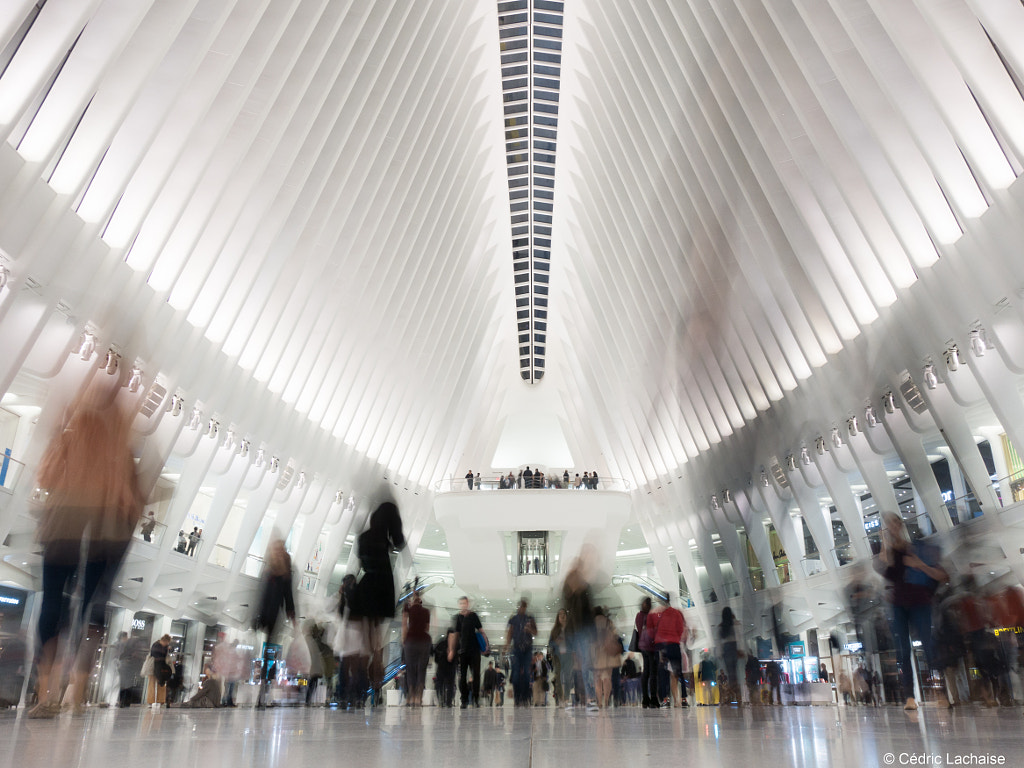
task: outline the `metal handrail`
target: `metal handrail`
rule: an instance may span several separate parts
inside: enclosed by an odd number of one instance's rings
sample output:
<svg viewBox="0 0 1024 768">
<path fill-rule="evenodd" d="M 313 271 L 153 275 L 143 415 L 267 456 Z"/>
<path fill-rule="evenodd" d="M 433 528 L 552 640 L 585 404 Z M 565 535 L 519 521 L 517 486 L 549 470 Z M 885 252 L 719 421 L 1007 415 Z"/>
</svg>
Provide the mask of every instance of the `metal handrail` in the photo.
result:
<svg viewBox="0 0 1024 768">
<path fill-rule="evenodd" d="M 544 478 L 551 484 L 543 488 L 501 488 L 502 479 L 508 476 L 504 475 L 481 477 L 479 487 L 474 480 L 473 491 L 482 490 L 499 490 L 506 491 L 529 490 L 576 490 L 631 491 L 631 485 L 628 479 L 620 478 L 599 477 L 596 489 L 584 487 L 576 488 L 572 477 L 568 487 L 563 484 L 561 475 Z M 434 487 L 436 492 L 442 493 L 449 492 L 470 491 L 467 478 L 446 478 L 435 482 Z"/>
<path fill-rule="evenodd" d="M 14 491 L 20 478 L 24 474 L 26 467 L 24 463 L 14 458 L 6 451 L 0 455 L 0 489 L 10 492 Z"/>
<path fill-rule="evenodd" d="M 669 593 L 659 584 L 643 577 L 628 574 L 626 575 L 613 575 L 611 582 L 613 586 L 627 584 L 651 596 L 666 602 L 669 598 Z"/>
</svg>

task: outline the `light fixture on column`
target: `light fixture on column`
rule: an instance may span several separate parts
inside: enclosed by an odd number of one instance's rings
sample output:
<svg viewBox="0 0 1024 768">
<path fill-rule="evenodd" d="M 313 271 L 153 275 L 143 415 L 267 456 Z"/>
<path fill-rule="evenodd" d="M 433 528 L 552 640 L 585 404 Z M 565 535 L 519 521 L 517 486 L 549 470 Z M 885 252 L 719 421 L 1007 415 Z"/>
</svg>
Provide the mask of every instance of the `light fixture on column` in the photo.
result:
<svg viewBox="0 0 1024 768">
<path fill-rule="evenodd" d="M 832 427 L 831 440 L 834 447 L 838 448 L 842 446 L 843 444 L 839 429 L 838 427 Z"/>
<path fill-rule="evenodd" d="M 183 408 L 183 398 L 179 395 L 172 395 L 170 406 L 170 412 L 173 417 L 180 416 Z"/>
<path fill-rule="evenodd" d="M 142 383 L 143 372 L 137 364 L 132 367 L 127 384 L 130 393 L 138 393 Z"/>
<path fill-rule="evenodd" d="M 984 332 L 982 328 L 977 328 L 970 331 L 970 344 L 972 351 L 976 357 L 983 357 L 987 349 L 987 341 L 984 337 Z"/>
<path fill-rule="evenodd" d="M 248 456 L 250 448 L 250 442 L 244 439 L 240 442 L 239 453 L 240 457 L 245 458 Z"/>
<path fill-rule="evenodd" d="M 226 434 L 225 441 L 223 445 L 229 452 L 233 452 L 235 447 L 236 436 L 233 430 L 229 429 Z"/>
<path fill-rule="evenodd" d="M 720 508 L 718 499 L 717 495 L 711 495 L 711 505 L 714 510 L 719 510 Z"/>
<path fill-rule="evenodd" d="M 857 418 L 855 415 L 848 418 L 847 421 L 848 434 L 852 437 L 857 435 L 859 432 L 859 423 Z"/>
<path fill-rule="evenodd" d="M 761 484 L 764 488 L 769 486 L 769 478 L 766 471 L 762 468 L 761 475 Z"/>
<path fill-rule="evenodd" d="M 785 460 L 788 471 L 796 471 L 797 467 L 795 456 L 792 454 L 787 455 Z"/>
<path fill-rule="evenodd" d="M 937 388 L 939 382 L 935 370 L 934 364 L 929 363 L 924 366 L 923 373 L 924 381 L 929 390 L 933 390 Z"/>
<path fill-rule="evenodd" d="M 883 396 L 882 401 L 883 408 L 887 414 L 893 414 L 896 408 L 896 404 L 894 394 L 892 390 L 888 390 Z"/>
<path fill-rule="evenodd" d="M 959 350 L 957 344 L 953 344 L 945 350 L 944 357 L 947 368 L 951 373 L 957 371 L 961 362 Z"/>
<path fill-rule="evenodd" d="M 256 458 L 254 463 L 257 468 L 262 468 L 265 462 L 265 451 L 262 447 L 257 452 Z"/>
<path fill-rule="evenodd" d="M 816 451 L 819 456 L 825 455 L 826 449 L 825 440 L 823 436 L 819 435 L 816 439 L 815 444 Z"/>
<path fill-rule="evenodd" d="M 306 474 L 304 471 L 300 471 L 296 485 L 297 489 L 301 489 L 305 487 L 307 481 L 306 478 Z"/>
<path fill-rule="evenodd" d="M 337 490 L 335 496 L 334 503 L 341 505 L 344 500 L 344 494 L 343 490 Z"/>
<path fill-rule="evenodd" d="M 873 428 L 877 426 L 878 420 L 872 404 L 868 404 L 865 408 L 865 420 L 869 428 Z"/>
<path fill-rule="evenodd" d="M 812 461 L 806 446 L 801 447 L 800 457 L 801 463 L 806 466 L 806 465 L 810 465 Z"/>
<path fill-rule="evenodd" d="M 188 426 L 192 430 L 197 432 L 201 424 L 202 412 L 198 406 L 195 406 L 192 411 Z"/>
<path fill-rule="evenodd" d="M 10 275 L 9 269 L 4 265 L 0 264 L 0 290 L 6 287 L 8 283 Z"/>
<path fill-rule="evenodd" d="M 271 458 L 270 467 L 270 473 L 276 473 L 279 469 L 279 462 L 280 464 L 279 457 L 275 456 Z"/>
<path fill-rule="evenodd" d="M 96 346 L 96 338 L 94 334 L 88 331 L 84 331 L 78 352 L 81 360 L 86 361 L 90 360 Z"/>
<path fill-rule="evenodd" d="M 722 493 L 723 503 L 727 504 L 732 502 L 731 493 L 729 489 L 723 489 Z"/>
<path fill-rule="evenodd" d="M 117 373 L 120 356 L 113 348 L 109 348 L 105 359 L 104 368 L 107 374 L 112 375 Z"/>
<path fill-rule="evenodd" d="M 208 423 L 207 436 L 214 439 L 217 437 L 219 430 L 219 422 L 211 418 Z"/>
</svg>

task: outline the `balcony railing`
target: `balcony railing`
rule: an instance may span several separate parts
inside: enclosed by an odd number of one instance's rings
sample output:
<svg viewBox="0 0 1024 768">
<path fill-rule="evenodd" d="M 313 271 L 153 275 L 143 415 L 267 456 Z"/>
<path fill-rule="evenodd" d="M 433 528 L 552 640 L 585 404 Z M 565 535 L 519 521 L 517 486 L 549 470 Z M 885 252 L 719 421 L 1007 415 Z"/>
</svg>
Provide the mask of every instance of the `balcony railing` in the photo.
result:
<svg viewBox="0 0 1024 768">
<path fill-rule="evenodd" d="M 565 484 L 561 476 L 544 477 L 544 486 L 527 486 L 524 479 L 523 485 L 511 488 L 503 487 L 503 483 L 507 482 L 507 476 L 491 476 L 482 477 L 478 482 L 475 478 L 471 489 L 467 478 L 455 478 L 440 480 L 435 483 L 435 490 L 439 492 L 493 490 L 509 492 L 519 490 L 578 490 L 631 491 L 631 485 L 628 480 L 621 478 L 599 478 L 596 485 L 592 487 L 575 485 L 575 479 L 571 478 L 569 484 Z"/>
<path fill-rule="evenodd" d="M 20 478 L 25 472 L 25 465 L 21 462 L 11 457 L 9 453 L 6 452 L 0 456 L 0 488 L 9 492 L 13 492 Z"/>
</svg>

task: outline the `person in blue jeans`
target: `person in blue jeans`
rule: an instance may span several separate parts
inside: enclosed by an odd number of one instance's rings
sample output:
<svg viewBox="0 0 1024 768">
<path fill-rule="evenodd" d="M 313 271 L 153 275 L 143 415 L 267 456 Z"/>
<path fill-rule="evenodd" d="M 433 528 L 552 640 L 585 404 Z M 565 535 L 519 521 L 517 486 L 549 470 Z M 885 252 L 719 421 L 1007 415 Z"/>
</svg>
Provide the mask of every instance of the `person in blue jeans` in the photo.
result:
<svg viewBox="0 0 1024 768">
<path fill-rule="evenodd" d="M 892 584 L 892 631 L 900 670 L 901 682 L 906 698 L 904 710 L 917 710 L 911 661 L 912 653 L 912 634 L 920 641 L 927 663 L 933 658 L 931 617 L 932 613 L 932 599 L 939 584 L 948 580 L 948 574 L 939 564 L 939 550 L 922 542 L 911 542 L 903 520 L 899 515 L 891 512 L 884 512 L 882 516 L 884 527 L 879 563 L 879 569 L 884 578 Z"/>
<path fill-rule="evenodd" d="M 530 673 L 533 650 L 533 639 L 538 632 L 534 617 L 527 613 L 528 601 L 524 596 L 519 603 L 517 611 L 508 621 L 506 635 L 506 648 L 512 658 L 511 672 L 515 706 L 530 706 L 532 700 L 530 686 Z"/>
</svg>

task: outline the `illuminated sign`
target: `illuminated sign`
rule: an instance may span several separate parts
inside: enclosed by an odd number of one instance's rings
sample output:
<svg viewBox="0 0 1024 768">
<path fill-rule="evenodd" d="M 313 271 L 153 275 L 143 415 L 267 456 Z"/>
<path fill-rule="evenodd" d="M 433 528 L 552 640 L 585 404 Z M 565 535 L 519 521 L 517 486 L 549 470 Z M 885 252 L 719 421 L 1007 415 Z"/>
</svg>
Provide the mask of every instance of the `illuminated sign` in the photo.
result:
<svg viewBox="0 0 1024 768">
<path fill-rule="evenodd" d="M 805 647 L 803 643 L 794 643 L 789 645 L 789 655 L 794 658 L 803 657 L 805 654 Z"/>
<path fill-rule="evenodd" d="M 22 601 L 18 598 L 8 596 L 0 595 L 0 604 L 15 605 L 20 605 Z"/>
<path fill-rule="evenodd" d="M 948 503 L 953 501 L 954 496 L 952 491 L 942 491 L 941 496 L 944 503 Z"/>
<path fill-rule="evenodd" d="M 1024 634 L 1024 627 L 1018 626 L 1013 627 L 1008 627 L 998 628 L 994 629 L 994 634 L 998 636 L 1003 633 Z"/>
<path fill-rule="evenodd" d="M 876 517 L 865 521 L 864 525 L 866 531 L 871 531 L 876 529 L 880 527 L 880 518 Z"/>
<path fill-rule="evenodd" d="M 131 626 L 132 630 L 136 630 L 141 631 L 145 630 L 147 623 L 145 619 L 135 618 L 132 621 Z"/>
</svg>

